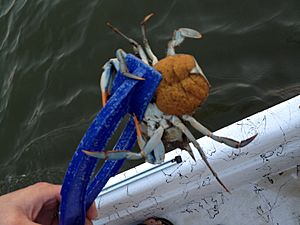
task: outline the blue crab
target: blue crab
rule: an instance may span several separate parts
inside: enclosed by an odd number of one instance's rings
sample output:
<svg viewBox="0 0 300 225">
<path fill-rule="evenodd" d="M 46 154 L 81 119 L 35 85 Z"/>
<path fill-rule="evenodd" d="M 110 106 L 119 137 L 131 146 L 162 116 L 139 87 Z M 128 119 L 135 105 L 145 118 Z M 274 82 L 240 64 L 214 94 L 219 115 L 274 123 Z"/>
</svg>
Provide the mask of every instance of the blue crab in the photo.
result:
<svg viewBox="0 0 300 225">
<path fill-rule="evenodd" d="M 198 131 L 216 141 L 234 148 L 244 147 L 254 140 L 255 135 L 245 140 L 238 141 L 225 137 L 217 136 L 191 116 L 193 113 L 207 98 L 210 85 L 202 70 L 193 56 L 184 54 L 175 54 L 175 47 L 181 44 L 186 38 L 201 38 L 201 34 L 197 31 L 189 28 L 180 28 L 174 31 L 173 37 L 168 44 L 167 57 L 161 60 L 157 59 L 152 50 L 146 37 L 145 24 L 154 14 L 150 14 L 141 22 L 141 26 L 144 48 L 135 40 L 128 37 L 118 29 L 109 23 L 107 25 L 131 43 L 135 52 L 145 64 L 153 66 L 157 70 L 162 73 L 163 79 L 157 89 L 154 99 L 149 103 L 144 116 L 140 121 L 133 115 L 137 132 L 137 139 L 139 147 L 141 151 L 137 153 L 122 149 L 97 152 L 87 149 L 83 151 L 88 155 L 102 159 L 114 159 L 112 160 L 127 159 L 132 160 L 144 158 L 148 163 L 157 164 L 164 162 L 165 150 L 164 143 L 174 142 L 175 141 L 182 142 L 184 136 L 196 147 L 205 163 L 221 186 L 228 192 L 228 188 L 224 185 L 216 173 L 210 165 L 204 152 L 201 147 L 185 124 L 187 122 Z M 104 70 L 101 77 L 102 102 L 105 104 L 110 95 L 110 87 L 113 77 L 113 71 L 120 71 L 123 75 L 132 79 L 142 80 L 134 74 L 128 72 L 127 66 L 125 60 L 127 54 L 120 48 L 116 53 L 116 58 L 110 60 L 103 66 Z M 190 147 L 186 144 L 185 148 L 193 155 Z"/>
</svg>

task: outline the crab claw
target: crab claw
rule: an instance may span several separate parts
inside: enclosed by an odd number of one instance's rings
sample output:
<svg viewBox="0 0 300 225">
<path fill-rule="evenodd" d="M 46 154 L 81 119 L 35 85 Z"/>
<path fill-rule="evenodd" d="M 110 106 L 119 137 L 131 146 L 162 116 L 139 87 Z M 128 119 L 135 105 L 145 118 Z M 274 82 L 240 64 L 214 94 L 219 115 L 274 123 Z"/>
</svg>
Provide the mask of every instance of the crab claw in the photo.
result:
<svg viewBox="0 0 300 225">
<path fill-rule="evenodd" d="M 111 86 L 113 73 L 114 70 L 118 71 L 120 67 L 119 61 L 116 59 L 110 59 L 109 61 L 105 63 L 103 67 L 103 71 L 100 80 L 100 84 L 102 100 L 102 105 L 104 106 L 106 103 L 108 99 L 108 97 L 110 93 Z"/>
<path fill-rule="evenodd" d="M 165 148 L 162 141 L 160 140 L 157 145 L 153 150 L 154 162 L 153 160 L 152 164 L 159 164 L 164 162 L 165 156 Z M 149 158 L 150 153 L 149 152 L 148 157 L 145 158 Z"/>
<path fill-rule="evenodd" d="M 119 62 L 119 67 L 122 74 L 127 77 L 132 79 L 139 80 L 145 80 L 145 78 L 140 77 L 136 75 L 129 73 L 128 70 L 125 60 L 126 56 L 127 55 L 125 51 L 121 49 L 118 49 L 116 52 L 116 56 Z"/>
<path fill-rule="evenodd" d="M 195 38 L 197 39 L 202 38 L 201 32 L 200 34 L 198 31 L 197 31 L 193 29 L 187 28 L 180 28 L 176 31 L 180 33 L 180 35 L 181 35 L 188 38 Z"/>
<path fill-rule="evenodd" d="M 175 47 L 180 45 L 184 40 L 186 38 L 194 38 L 198 39 L 202 37 L 202 36 L 198 31 L 188 28 L 180 28 L 176 30 L 175 30 L 173 34 L 172 40 L 170 42 L 169 40 L 168 46 L 167 55 L 175 55 Z"/>
</svg>

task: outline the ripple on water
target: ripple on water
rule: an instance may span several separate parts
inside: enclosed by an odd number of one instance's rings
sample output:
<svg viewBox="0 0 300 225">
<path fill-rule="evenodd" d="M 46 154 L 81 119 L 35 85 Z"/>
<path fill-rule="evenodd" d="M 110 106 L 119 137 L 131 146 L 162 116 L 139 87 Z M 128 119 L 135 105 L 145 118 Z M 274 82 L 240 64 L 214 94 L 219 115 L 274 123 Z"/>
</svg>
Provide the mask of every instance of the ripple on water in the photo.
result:
<svg viewBox="0 0 300 225">
<path fill-rule="evenodd" d="M 178 48 L 178 52 L 192 53 L 197 58 L 212 85 L 211 93 L 207 101 L 196 115 L 197 119 L 214 130 L 299 93 L 299 39 L 300 25 L 299 4 L 292 0 L 276 1 L 272 4 L 257 0 L 249 2 L 232 0 L 215 2 L 208 0 L 179 1 L 173 0 L 161 2 L 131 1 L 117 8 L 118 1 L 109 1 L 93 0 L 88 2 L 60 0 L 44 1 L 8 0 L 1 3 L 0 14 L 0 137 L 1 148 L 0 153 L 0 187 L 8 186 L 6 191 L 27 183 L 48 177 L 47 172 L 54 168 L 66 166 L 85 130 L 99 108 L 97 87 L 99 68 L 113 53 L 116 48 L 127 47 L 131 51 L 130 45 L 107 28 L 104 23 L 109 20 L 127 34 L 140 41 L 141 37 L 139 23 L 143 16 L 152 11 L 156 14 L 147 25 L 150 42 L 154 51 L 162 56 L 174 29 L 180 27 L 192 27 L 204 34 L 202 40 L 187 40 Z M 54 173 L 48 172 L 49 176 L 56 178 Z"/>
</svg>

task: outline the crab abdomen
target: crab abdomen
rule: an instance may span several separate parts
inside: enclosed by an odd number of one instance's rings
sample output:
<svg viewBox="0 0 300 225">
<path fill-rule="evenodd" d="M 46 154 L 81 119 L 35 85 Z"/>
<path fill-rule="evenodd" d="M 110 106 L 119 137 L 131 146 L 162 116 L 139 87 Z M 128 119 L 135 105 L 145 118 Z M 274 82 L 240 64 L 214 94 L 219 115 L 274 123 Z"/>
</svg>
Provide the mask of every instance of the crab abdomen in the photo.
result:
<svg viewBox="0 0 300 225">
<path fill-rule="evenodd" d="M 200 73 L 191 72 L 194 67 L 196 66 L 196 62 L 193 56 L 185 54 L 175 54 L 177 55 L 168 56 L 160 61 L 153 67 L 163 75 L 163 79 L 157 89 L 156 94 L 156 103 L 159 109 L 163 112 L 172 115 L 178 115 L 191 114 L 205 101 L 208 96 L 209 90 L 209 83 L 205 77 L 205 76 Z"/>
</svg>

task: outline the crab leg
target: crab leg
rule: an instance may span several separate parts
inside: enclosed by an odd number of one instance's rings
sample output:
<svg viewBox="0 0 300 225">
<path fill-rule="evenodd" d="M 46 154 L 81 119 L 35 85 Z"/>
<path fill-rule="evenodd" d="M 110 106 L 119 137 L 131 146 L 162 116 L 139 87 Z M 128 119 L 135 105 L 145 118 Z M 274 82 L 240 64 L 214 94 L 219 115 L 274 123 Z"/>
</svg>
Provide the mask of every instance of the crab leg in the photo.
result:
<svg viewBox="0 0 300 225">
<path fill-rule="evenodd" d="M 116 160 L 125 159 L 134 160 L 138 160 L 144 158 L 148 161 L 150 161 L 154 164 L 153 160 L 155 159 L 148 158 L 148 154 L 149 154 L 159 146 L 158 150 L 162 150 L 161 149 L 162 146 L 164 150 L 164 147 L 161 141 L 158 136 L 162 136 L 161 134 L 161 130 L 159 130 L 156 134 L 156 135 L 151 137 L 151 138 L 145 147 L 146 151 L 142 149 L 140 153 L 135 153 L 128 150 L 108 150 L 100 152 L 98 152 L 87 150 L 82 150 L 85 154 L 93 157 L 101 159 Z M 155 158 L 159 160 L 159 162 L 154 162 L 156 163 L 160 163 L 164 160 L 164 156 L 165 152 L 164 151 L 156 151 L 158 152 L 154 152 Z"/>
<path fill-rule="evenodd" d="M 143 139 L 141 130 L 139 124 L 139 122 L 134 112 L 133 117 L 133 118 L 135 125 L 136 130 L 137 138 L 138 145 L 140 149 L 143 149 L 146 144 L 145 140 Z"/>
<path fill-rule="evenodd" d="M 128 70 L 125 60 L 126 54 L 122 49 L 118 49 L 116 52 L 116 58 L 111 59 L 103 65 L 103 72 L 100 79 L 100 85 L 102 100 L 102 106 L 104 106 L 107 102 L 109 94 L 110 96 L 110 92 L 112 81 L 113 69 L 115 69 L 115 71 L 121 71 L 122 75 L 123 75 L 129 78 L 137 80 L 144 80 L 144 78 L 142 78 L 133 74 L 129 73 Z"/>
<path fill-rule="evenodd" d="M 150 13 L 152 14 L 147 15 L 143 20 L 141 23 L 141 29 L 142 33 L 143 41 L 147 55 L 148 55 L 152 62 L 152 66 L 156 64 L 158 61 L 157 57 L 155 55 L 152 51 L 148 40 L 146 36 L 146 33 L 145 24 L 154 14 L 155 13 Z"/>
<path fill-rule="evenodd" d="M 147 143 L 144 140 L 142 136 L 141 131 L 139 127 L 139 123 L 136 116 L 135 115 L 133 116 L 134 120 L 136 129 L 137 137 L 138 144 L 141 151 L 140 153 L 135 153 L 131 152 L 128 150 L 108 150 L 100 152 L 91 151 L 87 150 L 81 150 L 87 155 L 101 159 L 118 160 L 123 159 L 136 160 L 144 158 L 152 163 L 159 163 L 163 162 L 165 153 L 165 150 L 163 144 L 161 140 L 164 130 L 161 126 L 156 130 Z M 154 158 L 150 155 L 154 150 Z"/>
<path fill-rule="evenodd" d="M 188 28 L 179 28 L 179 29 L 174 31 L 173 36 L 171 41 L 169 41 L 168 46 L 167 55 L 175 55 L 175 47 L 180 45 L 184 40 L 186 37 L 189 38 L 197 38 L 197 39 L 202 37 L 202 36 L 198 31 Z"/>
<path fill-rule="evenodd" d="M 229 192 L 228 188 L 226 187 L 220 179 L 217 174 L 213 169 L 209 163 L 205 154 L 203 150 L 192 134 L 188 129 L 181 121 L 178 117 L 174 116 L 172 116 L 171 121 L 172 124 L 180 129 L 187 137 L 197 149 L 199 152 L 201 156 L 201 157 L 213 175 L 219 183 L 225 190 L 227 192 Z"/>
<path fill-rule="evenodd" d="M 87 150 L 81 150 L 87 155 L 101 159 L 117 160 L 124 159 L 130 159 L 134 160 L 141 159 L 145 157 L 145 153 L 141 150 L 141 152 L 139 153 L 135 153 L 131 152 L 128 150 L 107 150 L 100 152 L 91 151 Z M 145 142 L 142 136 L 139 126 L 138 120 L 135 114 L 134 113 L 133 118 L 135 124 L 137 136 L 137 141 L 140 149 L 143 149 L 144 145 L 145 147 Z"/>
<path fill-rule="evenodd" d="M 245 140 L 240 141 L 240 142 L 230 138 L 218 136 L 213 134 L 213 133 L 201 124 L 195 119 L 191 116 L 187 115 L 183 115 L 182 118 L 183 120 L 187 121 L 197 130 L 203 134 L 209 137 L 218 142 L 223 143 L 229 146 L 234 148 L 238 148 L 243 147 L 247 145 L 254 140 L 257 135 L 258 134 L 253 135 L 253 136 Z"/>
<path fill-rule="evenodd" d="M 128 159 L 135 160 L 142 159 L 143 157 L 141 153 L 135 153 L 131 152 L 128 150 L 108 150 L 100 152 L 91 151 L 87 150 L 82 150 L 84 153 L 90 156 L 101 159 L 116 160 L 124 159 Z"/>
<path fill-rule="evenodd" d="M 116 56 L 120 63 L 120 70 L 123 75 L 129 78 L 139 80 L 145 80 L 144 78 L 140 77 L 128 72 L 128 70 L 125 60 L 126 55 L 125 51 L 121 50 L 123 49 L 118 49 L 116 52 Z"/>
<path fill-rule="evenodd" d="M 103 71 L 100 80 L 100 84 L 102 100 L 102 106 L 104 106 L 107 102 L 107 101 L 110 91 L 112 80 L 112 74 L 113 67 L 118 71 L 120 66 L 119 62 L 115 57 L 114 59 L 110 59 L 109 61 L 105 63 L 103 67 Z"/>
<path fill-rule="evenodd" d="M 130 38 L 122 32 L 117 28 L 113 26 L 108 22 L 107 21 L 107 26 L 108 26 L 115 32 L 120 35 L 128 41 L 133 45 L 134 51 L 138 53 L 142 60 L 142 61 L 148 65 L 149 65 L 147 57 L 141 45 L 133 39 L 131 38 Z"/>
</svg>

